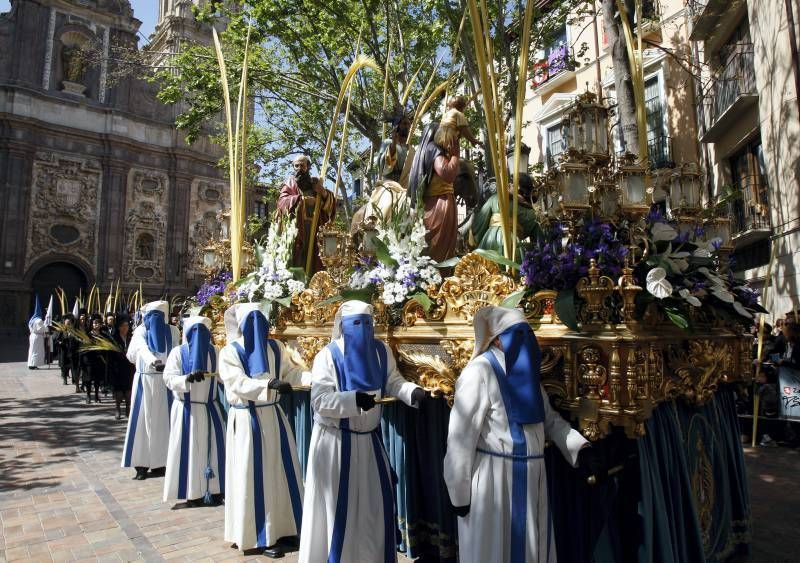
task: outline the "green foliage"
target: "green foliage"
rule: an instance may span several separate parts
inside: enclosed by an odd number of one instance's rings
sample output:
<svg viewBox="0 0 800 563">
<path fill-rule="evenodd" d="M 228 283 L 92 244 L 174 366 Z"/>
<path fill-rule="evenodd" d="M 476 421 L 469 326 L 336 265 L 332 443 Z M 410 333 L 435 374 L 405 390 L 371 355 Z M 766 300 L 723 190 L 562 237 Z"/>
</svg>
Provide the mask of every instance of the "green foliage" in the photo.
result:
<svg viewBox="0 0 800 563">
<path fill-rule="evenodd" d="M 562 323 L 572 330 L 579 331 L 577 316 L 576 293 L 574 288 L 559 291 L 556 297 L 554 304 L 555 311 Z"/>
<path fill-rule="evenodd" d="M 409 97 L 413 105 L 419 104 L 436 60 L 441 59 L 432 84 L 438 84 L 453 72 L 468 94 L 475 94 L 477 71 L 468 21 L 461 34 L 457 33 L 465 5 L 461 0 L 343 0 L 334 3 L 305 0 L 246 0 L 231 8 L 224 2 L 209 2 L 195 13 L 199 20 L 211 23 L 228 22 L 220 36 L 230 76 L 240 76 L 247 25 L 252 25 L 249 75 L 255 124 L 250 133 L 248 156 L 258 164 L 261 180 L 277 184 L 289 171 L 288 157 L 301 152 L 309 155 L 316 166 L 320 165 L 331 115 L 344 73 L 354 58 L 357 39 L 361 36 L 361 52 L 375 59 L 381 69 L 386 66 L 390 40 L 392 44 L 388 76 L 388 108 L 396 106 L 416 69 L 423 67 Z M 180 104 L 176 123 L 190 142 L 209 132 L 220 142 L 222 98 L 218 67 L 211 46 L 186 44 L 169 69 L 158 72 L 155 79 L 160 83 L 159 99 L 168 104 Z M 353 89 L 350 116 L 351 132 L 343 161 L 356 159 L 370 143 L 377 150 L 381 141 L 384 79 L 378 73 L 360 73 Z M 502 1 L 489 3 L 504 107 L 513 109 L 518 61 L 521 2 Z M 531 45 L 531 57 L 549 42 L 571 12 L 587 4 L 587 0 L 556 0 L 537 13 Z M 470 119 L 479 127 L 482 117 L 480 111 L 469 112 Z M 338 162 L 340 148 L 336 138 L 330 162 Z M 329 168 L 327 180 L 335 180 L 336 166 Z M 479 99 L 473 98 L 473 108 L 479 109 Z M 457 43 L 459 48 L 451 58 L 452 48 Z M 434 104 L 434 115 L 442 104 Z"/>
</svg>

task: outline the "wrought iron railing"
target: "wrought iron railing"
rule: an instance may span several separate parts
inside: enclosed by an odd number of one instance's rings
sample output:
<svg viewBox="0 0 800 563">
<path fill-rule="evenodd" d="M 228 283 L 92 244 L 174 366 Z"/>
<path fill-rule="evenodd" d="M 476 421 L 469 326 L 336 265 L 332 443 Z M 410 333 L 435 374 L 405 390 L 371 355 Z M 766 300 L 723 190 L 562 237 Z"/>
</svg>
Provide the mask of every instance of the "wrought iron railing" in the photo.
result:
<svg viewBox="0 0 800 563">
<path fill-rule="evenodd" d="M 713 117 L 715 121 L 742 96 L 757 94 L 754 66 L 753 44 L 739 44 L 731 48 L 733 52 L 717 77 L 713 87 Z"/>
<path fill-rule="evenodd" d="M 743 178 L 733 186 L 741 193 L 741 197 L 733 201 L 730 206 L 731 218 L 731 231 L 734 235 L 756 230 L 770 230 L 771 226 L 767 190 L 762 178 L 752 175 Z"/>
<path fill-rule="evenodd" d="M 665 135 L 661 135 L 648 139 L 648 154 L 650 166 L 654 169 L 673 168 L 675 165 L 672 155 L 672 140 L 670 136 Z"/>
</svg>

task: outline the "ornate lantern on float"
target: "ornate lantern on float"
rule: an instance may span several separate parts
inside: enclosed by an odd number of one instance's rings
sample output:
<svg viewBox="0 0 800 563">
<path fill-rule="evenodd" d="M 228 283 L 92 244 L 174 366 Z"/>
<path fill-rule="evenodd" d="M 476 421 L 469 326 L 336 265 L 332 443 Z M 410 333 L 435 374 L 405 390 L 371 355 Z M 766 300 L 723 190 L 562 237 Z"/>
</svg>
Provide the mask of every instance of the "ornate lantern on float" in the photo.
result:
<svg viewBox="0 0 800 563">
<path fill-rule="evenodd" d="M 648 194 L 646 182 L 647 170 L 643 165 L 633 163 L 629 157 L 619 165 L 618 170 L 621 191 L 623 212 L 627 214 L 638 215 L 645 215 L 649 209 Z"/>
<path fill-rule="evenodd" d="M 685 164 L 674 172 L 671 179 L 670 192 L 671 207 L 681 213 L 695 213 L 701 208 L 701 192 L 700 175 L 695 164 Z"/>
<path fill-rule="evenodd" d="M 593 93 L 588 91 L 578 96 L 573 107 L 562 122 L 562 136 L 565 140 L 567 151 L 580 153 L 597 157 L 608 157 L 608 140 L 607 131 L 608 109 L 597 102 L 597 96 Z"/>
<path fill-rule="evenodd" d="M 377 247 L 378 231 L 376 227 L 374 218 L 362 223 L 359 230 L 361 234 L 360 255 L 367 257 L 374 257 L 377 252 Z"/>
<path fill-rule="evenodd" d="M 576 212 L 586 210 L 590 208 L 590 168 L 589 164 L 584 162 L 566 161 L 559 164 L 558 185 L 561 197 L 561 205 L 564 210 Z"/>
<path fill-rule="evenodd" d="M 594 182 L 593 199 L 595 207 L 599 210 L 601 216 L 605 218 L 611 218 L 618 215 L 620 207 L 620 191 L 618 185 L 613 176 L 609 174 L 608 167 L 603 167 L 596 173 Z"/>
</svg>

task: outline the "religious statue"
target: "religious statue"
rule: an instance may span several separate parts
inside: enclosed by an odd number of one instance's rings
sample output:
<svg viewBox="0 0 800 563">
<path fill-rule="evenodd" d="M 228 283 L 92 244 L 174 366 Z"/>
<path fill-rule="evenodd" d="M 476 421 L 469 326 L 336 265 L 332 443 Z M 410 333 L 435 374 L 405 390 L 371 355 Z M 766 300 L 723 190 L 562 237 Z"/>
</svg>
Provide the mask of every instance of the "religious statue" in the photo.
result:
<svg viewBox="0 0 800 563">
<path fill-rule="evenodd" d="M 411 124 L 412 114 L 401 107 L 397 107 L 393 112 L 384 114 L 384 122 L 391 124 L 390 138 L 383 141 L 377 156 L 377 171 L 381 181 L 391 180 L 400 184 L 404 189 L 407 185 L 408 170 L 406 170 L 406 162 L 413 160 L 413 148 L 409 152 L 408 140 Z"/>
<path fill-rule="evenodd" d="M 84 79 L 87 63 L 86 53 L 80 45 L 64 45 L 61 52 L 61 57 L 63 70 L 64 80 L 75 83 L 82 84 Z"/>
<path fill-rule="evenodd" d="M 312 251 L 310 272 L 307 266 L 308 262 L 310 234 L 321 226 L 333 220 L 336 206 L 335 195 L 330 191 L 324 188 L 322 179 L 310 175 L 311 162 L 309 157 L 305 155 L 300 155 L 293 160 L 294 174 L 286 178 L 281 188 L 277 205 L 278 214 L 294 214 L 297 220 L 298 234 L 295 242 L 292 265 L 306 269 L 309 276 L 323 268 L 319 253 L 318 241 L 315 235 Z M 315 210 L 318 215 L 315 222 Z"/>
<path fill-rule="evenodd" d="M 469 240 L 470 246 L 493 251 L 504 254 L 502 222 L 500 212 L 499 198 L 495 186 L 494 192 L 474 215 L 469 231 Z M 521 263 L 522 257 L 522 250 L 520 241 L 536 234 L 539 226 L 531 201 L 533 186 L 531 178 L 526 174 L 521 174 L 518 198 L 516 260 Z M 513 204 L 512 194 L 508 194 L 509 210 Z"/>
<path fill-rule="evenodd" d="M 447 149 L 440 148 L 434 141 L 439 123 L 431 123 L 425 128 L 412 164 L 409 180 L 408 195 L 413 206 L 421 202 L 424 207 L 424 223 L 427 230 L 426 241 L 428 245 L 428 253 L 437 263 L 455 256 L 458 238 L 456 204 L 455 200 L 454 183 L 461 170 L 458 141 L 454 141 Z"/>
</svg>

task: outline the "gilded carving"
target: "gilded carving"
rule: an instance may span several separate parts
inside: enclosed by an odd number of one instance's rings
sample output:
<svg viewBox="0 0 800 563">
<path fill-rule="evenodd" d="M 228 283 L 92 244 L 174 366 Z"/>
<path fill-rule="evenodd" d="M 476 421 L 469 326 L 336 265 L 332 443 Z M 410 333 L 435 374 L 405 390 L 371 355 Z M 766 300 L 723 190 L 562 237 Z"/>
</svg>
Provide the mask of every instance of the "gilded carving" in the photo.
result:
<svg viewBox="0 0 800 563">
<path fill-rule="evenodd" d="M 474 348 L 474 339 L 463 339 L 461 340 L 442 340 L 440 344 L 451 358 L 453 368 L 458 374 L 464 369 L 471 358 Z"/>
<path fill-rule="evenodd" d="M 296 339 L 299 347 L 299 356 L 302 360 L 301 365 L 309 370 L 312 365 L 315 357 L 324 347 L 328 343 L 328 339 L 316 336 L 301 336 Z"/>
<path fill-rule="evenodd" d="M 441 396 L 445 398 L 452 407 L 455 389 L 455 383 L 460 371 L 455 369 L 446 362 L 437 356 L 416 352 L 409 350 L 399 349 L 398 356 L 400 369 L 406 379 L 416 383 L 431 392 L 432 396 Z"/>
<path fill-rule="evenodd" d="M 51 152 L 37 153 L 33 166 L 33 181 L 26 261 L 28 267 L 35 260 L 48 253 L 65 252 L 79 256 L 91 265 L 95 263 L 98 216 L 98 205 L 101 189 L 102 173 L 99 161 L 62 155 Z M 59 231 L 51 229 L 57 225 L 77 232 L 79 236 L 63 237 L 53 236 Z"/>
<path fill-rule="evenodd" d="M 580 383 L 587 389 L 585 396 L 591 400 L 597 400 L 600 398 L 599 389 L 605 384 L 607 376 L 607 371 L 605 367 L 600 365 L 601 359 L 601 352 L 599 348 L 595 346 L 586 346 L 579 351 L 579 365 L 578 374 L 580 379 Z"/>
<path fill-rule="evenodd" d="M 584 324 L 601 324 L 609 322 L 609 317 L 610 309 L 606 305 L 606 300 L 614 291 L 614 284 L 610 277 L 604 276 L 600 276 L 600 271 L 596 264 L 596 262 L 593 258 L 590 262 L 589 273 L 588 277 L 579 279 L 576 290 L 578 295 L 584 300 L 585 304 L 581 312 L 581 317 Z"/>
<path fill-rule="evenodd" d="M 336 302 L 329 303 L 325 301 L 337 294 L 338 290 L 334 281 L 326 271 L 320 271 L 313 275 L 306 289 L 302 292 L 292 297 L 292 307 L 290 311 L 291 321 L 298 324 L 311 324 L 318 326 L 332 321 L 340 303 Z"/>
<path fill-rule="evenodd" d="M 470 321 L 477 310 L 487 305 L 499 305 L 509 295 L 517 289 L 517 284 L 511 277 L 501 274 L 498 265 L 474 253 L 470 253 L 462 258 L 455 267 L 454 276 L 447 278 L 442 284 L 438 292 L 434 293 L 434 299 L 440 304 L 439 298 L 443 299 L 448 309 L 448 314 Z"/>
<path fill-rule="evenodd" d="M 667 399 L 682 397 L 690 403 L 701 405 L 711 399 L 720 382 L 729 372 L 733 351 L 729 342 L 704 339 L 688 340 L 686 349 L 680 345 L 671 345 L 668 350 L 670 374 L 664 385 L 664 394 Z"/>
</svg>

